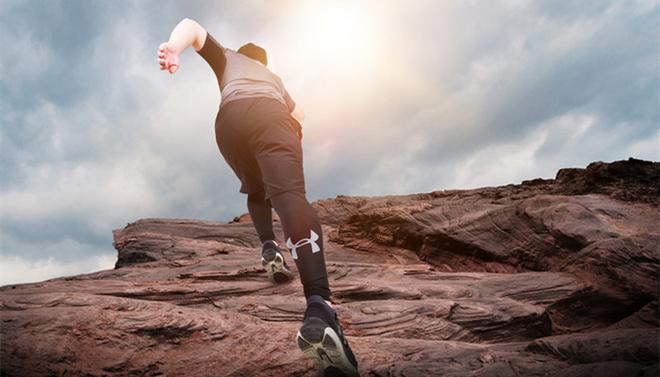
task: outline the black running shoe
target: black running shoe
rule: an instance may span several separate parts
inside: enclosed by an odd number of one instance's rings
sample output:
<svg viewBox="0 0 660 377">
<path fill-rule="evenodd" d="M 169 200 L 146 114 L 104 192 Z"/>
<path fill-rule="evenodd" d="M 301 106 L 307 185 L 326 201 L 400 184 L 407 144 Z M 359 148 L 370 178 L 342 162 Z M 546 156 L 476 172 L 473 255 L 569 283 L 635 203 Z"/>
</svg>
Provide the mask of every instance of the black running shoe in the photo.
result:
<svg viewBox="0 0 660 377">
<path fill-rule="evenodd" d="M 268 241 L 263 245 L 262 252 L 262 257 L 261 259 L 262 265 L 266 270 L 270 281 L 274 283 L 284 283 L 294 278 L 294 274 L 288 267 L 281 251 L 275 241 Z"/>
<path fill-rule="evenodd" d="M 315 363 L 318 371 L 318 376 L 325 377 L 335 376 L 352 377 L 360 376 L 357 367 L 357 361 L 341 329 L 336 312 L 326 304 L 321 296 L 313 295 L 309 298 L 302 326 L 297 334 L 297 343 L 302 352 Z"/>
</svg>

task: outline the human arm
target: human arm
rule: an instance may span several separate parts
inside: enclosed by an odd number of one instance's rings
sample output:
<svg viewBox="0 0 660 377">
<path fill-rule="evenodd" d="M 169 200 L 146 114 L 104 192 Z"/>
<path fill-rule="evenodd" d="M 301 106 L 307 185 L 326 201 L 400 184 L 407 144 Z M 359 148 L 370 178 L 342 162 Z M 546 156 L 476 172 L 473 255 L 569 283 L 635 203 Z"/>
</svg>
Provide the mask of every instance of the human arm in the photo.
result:
<svg viewBox="0 0 660 377">
<path fill-rule="evenodd" d="M 296 104 L 294 109 L 291 113 L 292 117 L 301 124 L 302 124 L 303 121 L 305 117 L 305 114 L 303 110 Z"/>
<path fill-rule="evenodd" d="M 284 89 L 284 99 L 292 117 L 301 124 L 305 118 L 305 114 L 304 112 L 291 97 L 286 89 Z"/>
<path fill-rule="evenodd" d="M 207 31 L 195 21 L 188 18 L 184 18 L 175 26 L 170 35 L 169 41 L 161 44 L 158 50 L 158 60 L 161 70 L 166 70 L 173 74 L 178 70 L 180 62 L 179 55 L 187 48 L 191 46 L 198 52 L 202 48 L 207 35 Z"/>
<path fill-rule="evenodd" d="M 197 52 L 210 66 L 216 76 L 219 87 L 221 87 L 221 80 L 227 64 L 227 60 L 225 54 L 225 48 L 218 42 L 215 39 L 210 33 L 206 32 L 201 48 Z"/>
</svg>

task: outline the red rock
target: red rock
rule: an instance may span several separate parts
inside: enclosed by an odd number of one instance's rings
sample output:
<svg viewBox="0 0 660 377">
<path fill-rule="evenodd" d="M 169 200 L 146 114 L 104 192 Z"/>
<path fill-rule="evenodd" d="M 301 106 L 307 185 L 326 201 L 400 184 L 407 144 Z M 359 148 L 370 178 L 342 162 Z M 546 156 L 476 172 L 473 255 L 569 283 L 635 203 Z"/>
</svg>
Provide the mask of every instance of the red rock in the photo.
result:
<svg viewBox="0 0 660 377">
<path fill-rule="evenodd" d="M 326 236 L 326 261 L 336 309 L 365 376 L 657 376 L 658 367 L 658 246 L 659 242 L 658 181 L 659 163 L 632 160 L 592 164 L 585 169 L 561 169 L 555 180 L 530 180 L 518 185 L 381 197 L 339 197 L 315 202 Z M 176 219 L 142 219 L 113 232 L 119 259 L 114 270 L 0 288 L 2 347 L 1 376 L 314 376 L 313 366 L 296 347 L 294 340 L 306 305 L 299 280 L 276 286 L 269 282 L 259 260 L 259 241 L 247 214 L 230 223 Z M 281 235 L 280 224 L 275 222 L 276 234 Z"/>
</svg>

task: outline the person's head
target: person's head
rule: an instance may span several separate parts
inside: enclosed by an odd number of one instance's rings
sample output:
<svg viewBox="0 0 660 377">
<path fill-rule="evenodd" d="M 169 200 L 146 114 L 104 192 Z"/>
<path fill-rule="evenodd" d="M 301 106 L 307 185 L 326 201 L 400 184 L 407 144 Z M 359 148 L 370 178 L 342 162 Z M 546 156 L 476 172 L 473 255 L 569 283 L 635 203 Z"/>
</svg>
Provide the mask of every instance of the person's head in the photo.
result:
<svg viewBox="0 0 660 377">
<path fill-rule="evenodd" d="M 237 52 L 247 56 L 262 63 L 262 64 L 267 65 L 267 55 L 265 50 L 261 47 L 252 43 L 247 43 L 239 48 Z"/>
</svg>

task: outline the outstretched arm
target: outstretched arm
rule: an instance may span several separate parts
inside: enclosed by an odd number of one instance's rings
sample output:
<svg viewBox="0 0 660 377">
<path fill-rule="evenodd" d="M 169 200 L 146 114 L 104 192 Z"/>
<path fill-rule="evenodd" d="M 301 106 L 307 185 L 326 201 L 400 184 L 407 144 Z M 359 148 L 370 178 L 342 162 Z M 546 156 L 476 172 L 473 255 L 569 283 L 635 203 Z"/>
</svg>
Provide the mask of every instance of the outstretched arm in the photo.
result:
<svg viewBox="0 0 660 377">
<path fill-rule="evenodd" d="M 280 79 L 280 84 L 284 91 L 284 99 L 289 110 L 293 118 L 301 125 L 305 117 L 305 113 L 291 97 L 287 90 L 284 87 Z"/>
<path fill-rule="evenodd" d="M 294 109 L 291 113 L 292 117 L 296 120 L 301 124 L 302 124 L 305 118 L 305 114 L 303 110 L 296 104 Z"/>
<path fill-rule="evenodd" d="M 192 46 L 197 52 L 203 47 L 207 32 L 204 28 L 195 21 L 188 18 L 183 18 L 175 27 L 172 31 L 168 42 L 165 42 L 160 45 L 158 51 L 158 60 L 161 70 L 167 70 L 171 73 L 175 73 L 179 67 L 179 55 L 187 48 Z"/>
</svg>

